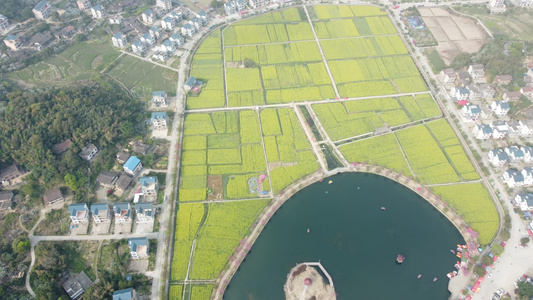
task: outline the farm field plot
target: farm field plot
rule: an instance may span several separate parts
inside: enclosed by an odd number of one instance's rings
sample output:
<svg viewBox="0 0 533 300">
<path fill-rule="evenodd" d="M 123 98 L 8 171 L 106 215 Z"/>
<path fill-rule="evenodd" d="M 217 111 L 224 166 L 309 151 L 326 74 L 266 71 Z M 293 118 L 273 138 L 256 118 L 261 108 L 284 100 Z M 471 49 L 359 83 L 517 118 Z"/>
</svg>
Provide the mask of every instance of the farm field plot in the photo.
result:
<svg viewBox="0 0 533 300">
<path fill-rule="evenodd" d="M 416 95 L 417 97 L 409 96 L 405 96 L 399 97 L 399 101 L 407 113 L 413 121 L 421 120 L 427 118 L 439 116 L 442 114 L 440 110 L 435 102 L 430 95 Z M 418 96 L 423 96 L 419 98 Z"/>
<path fill-rule="evenodd" d="M 186 278 L 189 259 L 193 240 L 197 233 L 201 221 L 204 214 L 204 204 L 188 204 L 186 205 L 180 205 L 177 214 L 174 243 L 174 250 L 171 269 L 171 281 L 181 280 Z M 181 297 L 181 289 L 179 289 L 179 294 Z M 176 294 L 178 293 L 176 288 Z"/>
<path fill-rule="evenodd" d="M 356 17 L 381 16 L 385 16 L 388 14 L 384 11 L 383 11 L 378 7 L 362 5 L 343 6 L 343 5 L 336 6 L 326 5 L 316 5 L 309 8 L 309 13 L 312 20 L 323 19 L 351 18 Z"/>
<path fill-rule="evenodd" d="M 315 41 L 304 41 L 302 42 L 295 42 L 280 44 L 271 44 L 247 46 L 227 47 L 225 49 L 225 57 L 226 61 L 235 62 L 239 62 L 247 59 L 257 64 L 263 65 L 270 64 L 278 64 L 300 62 L 322 61 L 319 49 Z"/>
<path fill-rule="evenodd" d="M 457 211 L 465 220 L 479 235 L 479 240 L 482 245 L 488 244 L 497 233 L 499 220 L 498 214 L 487 190 L 481 183 L 473 183 L 469 184 L 460 184 L 456 185 L 432 187 L 432 191 L 441 196 L 443 200 L 447 202 L 449 206 Z"/>
<path fill-rule="evenodd" d="M 359 141 L 352 143 L 341 145 L 339 149 L 349 162 L 366 163 L 379 165 L 396 171 L 408 176 L 413 176 L 393 133 L 384 135 Z"/>
<path fill-rule="evenodd" d="M 211 195 L 216 199 L 227 198 L 231 199 L 238 198 L 255 198 L 262 191 L 270 191 L 270 184 L 268 178 L 259 181 L 256 185 L 255 190 L 251 190 L 249 180 L 266 173 L 266 165 L 259 126 L 259 121 L 255 111 L 228 111 L 209 114 L 194 114 L 185 116 L 185 123 L 182 158 L 181 181 L 179 193 L 181 202 L 204 200 Z M 214 186 L 209 186 L 209 178 L 216 182 Z"/>
<path fill-rule="evenodd" d="M 408 51 L 400 38 L 396 35 L 389 35 L 385 36 L 379 36 L 359 38 L 335 39 L 330 39 L 320 40 L 320 43 L 325 55 L 328 60 L 335 59 L 344 59 L 370 57 L 389 55 L 403 55 L 408 54 Z"/>
<path fill-rule="evenodd" d="M 190 300 L 203 300 L 210 299 L 211 293 L 212 293 L 213 285 L 193 285 L 192 290 L 191 296 Z"/>
<path fill-rule="evenodd" d="M 182 294 L 183 286 L 181 285 L 171 285 L 169 289 L 169 300 L 181 300 L 182 298 Z"/>
<path fill-rule="evenodd" d="M 8 78 L 25 81 L 29 83 L 38 83 L 55 84 L 59 82 L 82 80 L 90 79 L 93 72 L 100 71 L 108 66 L 119 56 L 120 52 L 112 46 L 108 39 L 83 42 L 73 45 L 57 55 L 36 64 L 15 72 L 7 74 Z"/>
<path fill-rule="evenodd" d="M 431 135 L 428 129 L 423 124 L 403 130 L 397 131 L 396 134 L 402 148 L 415 175 L 420 182 L 426 184 L 432 184 L 456 182 L 461 180 L 450 163 L 447 159 L 439 145 Z"/>
<path fill-rule="evenodd" d="M 192 61 L 190 75 L 206 83 L 199 95 L 195 97 L 188 95 L 187 102 L 187 108 L 192 109 L 218 107 L 222 107 L 225 103 L 224 82 L 224 78 L 222 62 L 222 47 L 220 30 L 216 30 L 205 39 L 197 50 Z"/>
<path fill-rule="evenodd" d="M 394 79 L 395 84 L 397 79 L 414 76 L 413 77 L 419 76 L 418 70 L 409 56 L 395 56 L 393 61 L 385 58 L 369 58 L 353 60 L 335 60 L 328 63 L 333 76 L 336 83 L 342 83 L 371 80 Z"/>
<path fill-rule="evenodd" d="M 317 159 L 312 151 L 308 140 L 294 112 L 289 109 L 267 109 L 260 112 L 260 115 L 268 163 L 274 192 L 278 192 L 296 180 L 317 170 L 318 166 Z"/>
<path fill-rule="evenodd" d="M 230 257 L 239 244 L 239 242 L 245 235 L 250 228 L 252 224 L 265 206 L 269 203 L 270 199 L 263 199 L 261 200 L 232 202 L 208 205 L 207 217 L 199 233 L 195 250 L 192 274 L 192 279 L 215 279 L 222 270 Z"/>
<path fill-rule="evenodd" d="M 165 90 L 169 96 L 175 96 L 176 86 L 176 78 L 167 78 L 163 75 L 168 72 L 174 74 L 175 72 L 155 65 L 128 55 L 125 55 L 118 59 L 116 63 L 107 73 L 123 84 L 133 93 L 146 98 L 151 97 L 152 91 Z"/>
</svg>

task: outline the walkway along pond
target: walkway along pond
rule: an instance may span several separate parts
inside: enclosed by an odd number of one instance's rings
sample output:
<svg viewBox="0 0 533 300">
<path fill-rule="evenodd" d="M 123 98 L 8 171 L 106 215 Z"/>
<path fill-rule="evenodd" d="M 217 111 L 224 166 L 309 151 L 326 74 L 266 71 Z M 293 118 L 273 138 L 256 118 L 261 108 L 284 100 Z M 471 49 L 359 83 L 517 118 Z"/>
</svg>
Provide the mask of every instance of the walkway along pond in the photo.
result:
<svg viewBox="0 0 533 300">
<path fill-rule="evenodd" d="M 473 244 L 477 245 L 477 241 L 470 233 L 468 229 L 469 227 L 460 216 L 436 195 L 420 184 L 410 178 L 382 167 L 364 164 L 360 164 L 346 168 L 340 168 L 326 173 L 321 171 L 312 174 L 296 182 L 281 192 L 264 210 L 252 226 L 250 234 L 241 240 L 241 244 L 236 249 L 234 253 L 230 258 L 228 264 L 218 278 L 214 288 L 212 298 L 217 299 L 222 299 L 225 291 L 232 278 L 261 232 L 274 214 L 284 203 L 287 200 L 304 188 L 309 186 L 314 183 L 322 181 L 327 177 L 340 173 L 357 172 L 376 174 L 390 179 L 410 189 L 425 199 L 453 224 L 459 231 L 465 241 L 469 244 Z M 387 280 L 387 275 L 383 274 L 383 280 Z M 443 281 L 446 274 L 442 274 Z M 453 268 L 453 264 L 449 266 Z"/>
</svg>

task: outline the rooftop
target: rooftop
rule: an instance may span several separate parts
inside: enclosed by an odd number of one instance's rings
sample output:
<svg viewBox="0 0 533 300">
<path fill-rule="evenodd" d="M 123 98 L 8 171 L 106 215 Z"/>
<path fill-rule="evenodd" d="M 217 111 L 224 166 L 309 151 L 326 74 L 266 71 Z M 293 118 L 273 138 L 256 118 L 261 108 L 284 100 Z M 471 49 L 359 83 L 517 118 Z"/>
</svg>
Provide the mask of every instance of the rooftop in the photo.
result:
<svg viewBox="0 0 533 300">
<path fill-rule="evenodd" d="M 141 163 L 140 159 L 135 156 L 130 156 L 130 158 L 125 162 L 124 167 L 132 171 Z"/>
</svg>

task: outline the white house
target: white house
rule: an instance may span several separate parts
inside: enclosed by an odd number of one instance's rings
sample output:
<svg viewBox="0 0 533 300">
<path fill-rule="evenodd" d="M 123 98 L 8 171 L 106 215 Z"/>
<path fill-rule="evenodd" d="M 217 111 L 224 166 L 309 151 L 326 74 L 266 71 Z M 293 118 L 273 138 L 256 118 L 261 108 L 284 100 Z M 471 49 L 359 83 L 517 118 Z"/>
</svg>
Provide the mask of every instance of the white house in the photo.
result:
<svg viewBox="0 0 533 300">
<path fill-rule="evenodd" d="M 467 89 L 463 87 L 453 87 L 450 92 L 450 96 L 453 97 L 457 98 L 457 100 L 465 100 L 469 99 L 470 91 Z"/>
<path fill-rule="evenodd" d="M 532 211 L 533 209 L 533 194 L 529 193 L 520 193 L 515 196 L 514 201 L 517 207 L 518 206 L 523 211 Z"/>
<path fill-rule="evenodd" d="M 162 28 L 168 30 L 172 30 L 174 28 L 175 24 L 175 19 L 169 16 L 168 16 L 164 18 L 161 23 Z"/>
<path fill-rule="evenodd" d="M 510 109 L 510 104 L 506 102 L 500 101 L 493 101 L 490 106 L 492 110 L 496 115 L 500 116 L 507 115 Z"/>
<path fill-rule="evenodd" d="M 522 120 L 518 121 L 512 120 L 506 122 L 507 126 L 508 126 L 512 125 L 515 132 L 515 136 L 526 137 L 532 136 L 533 134 L 533 127 L 526 125 Z"/>
<path fill-rule="evenodd" d="M 514 120 L 509 120 L 511 121 L 506 121 L 506 125 L 507 125 L 509 129 L 507 135 L 509 137 L 516 137 L 520 135 L 520 124 L 518 121 Z"/>
<path fill-rule="evenodd" d="M 480 109 L 479 105 L 473 105 L 470 104 L 463 106 L 462 110 L 461 108 L 462 115 L 467 122 L 473 122 L 477 120 L 480 116 L 481 112 L 481 107 Z"/>
<path fill-rule="evenodd" d="M 493 131 L 491 127 L 489 125 L 485 124 L 476 124 L 473 129 L 473 133 L 476 139 L 482 140 L 486 140 L 491 138 L 493 133 Z"/>
<path fill-rule="evenodd" d="M 105 15 L 105 11 L 103 6 L 99 4 L 97 4 L 91 8 L 91 12 L 94 19 L 102 19 Z"/>
<path fill-rule="evenodd" d="M 153 10 L 151 9 L 147 9 L 146 11 L 142 13 L 141 17 L 143 22 L 148 24 L 152 24 L 156 20 L 156 16 Z"/>
<path fill-rule="evenodd" d="M 505 121 L 493 121 L 490 125 L 490 126 L 492 129 L 492 137 L 495 139 L 501 139 L 505 137 L 508 133 L 509 132 L 509 128 Z"/>
<path fill-rule="evenodd" d="M 517 146 L 512 146 L 505 148 L 505 151 L 508 155 L 512 162 L 523 160 L 524 156 L 524 154 L 522 150 Z"/>
<path fill-rule="evenodd" d="M 167 127 L 167 113 L 165 112 L 152 112 L 151 117 L 151 122 L 153 126 L 153 128 L 157 130 L 162 129 L 166 129 Z"/>
<path fill-rule="evenodd" d="M 482 98 L 486 99 L 491 100 L 493 99 L 496 92 L 496 90 L 491 86 L 487 84 L 480 84 L 478 87 L 482 94 Z"/>
<path fill-rule="evenodd" d="M 478 100 L 482 98 L 482 93 L 476 85 L 472 84 L 468 85 L 466 87 L 469 91 L 469 99 L 472 100 Z"/>
<path fill-rule="evenodd" d="M 227 15 L 231 15 L 231 14 L 244 11 L 246 8 L 245 4 L 243 0 L 229 0 L 228 2 L 224 3 L 224 7 L 226 14 Z"/>
<path fill-rule="evenodd" d="M 136 223 L 146 223 L 152 221 L 155 213 L 151 202 L 139 202 L 135 204 L 136 216 Z"/>
<path fill-rule="evenodd" d="M 33 9 L 32 12 L 33 12 L 36 19 L 44 20 L 45 19 L 49 18 L 51 13 L 52 13 L 52 7 L 49 1 L 48 1 L 42 0 L 44 1 L 40 1 Z"/>
<path fill-rule="evenodd" d="M 80 157 L 88 161 L 92 160 L 96 154 L 99 150 L 98 149 L 94 144 L 90 143 L 83 148 L 79 154 Z"/>
<path fill-rule="evenodd" d="M 196 17 L 201 21 L 202 25 L 202 26 L 206 25 L 208 21 L 208 17 L 205 11 L 203 10 L 201 10 L 197 15 L 196 13 Z"/>
<path fill-rule="evenodd" d="M 167 95 L 165 91 L 154 91 L 152 94 L 152 102 L 155 106 L 160 107 L 165 107 L 168 105 L 167 102 Z"/>
<path fill-rule="evenodd" d="M 471 77 L 473 80 L 485 78 L 485 74 L 484 67 L 482 64 L 473 64 L 475 65 L 470 65 L 468 68 L 468 72 Z"/>
<path fill-rule="evenodd" d="M 146 237 L 142 238 L 133 238 L 129 239 L 128 244 L 130 248 L 130 252 L 132 259 L 140 259 L 147 258 L 149 255 L 149 243 L 148 239 Z"/>
<path fill-rule="evenodd" d="M 161 49 L 164 51 L 169 52 L 167 53 L 172 54 L 176 49 L 175 45 L 169 38 L 162 43 Z"/>
<path fill-rule="evenodd" d="M 78 204 L 73 204 L 69 205 L 68 212 L 69 210 L 69 216 L 73 224 L 87 223 L 89 219 L 89 210 L 86 204 L 84 203 L 76 203 Z"/>
<path fill-rule="evenodd" d="M 178 33 L 174 33 L 169 39 L 170 40 L 176 45 L 176 48 L 182 47 L 183 43 L 184 45 L 184 40 L 182 36 Z"/>
<path fill-rule="evenodd" d="M 91 205 L 91 208 L 90 208 L 93 220 L 96 223 L 100 223 L 109 222 L 111 221 L 111 217 L 112 215 L 107 203 L 96 203 Z"/>
<path fill-rule="evenodd" d="M 148 31 L 147 33 L 143 34 L 140 39 L 142 43 L 146 45 L 148 47 L 146 48 L 151 48 L 154 44 L 155 46 L 155 36 L 151 35 Z"/>
<path fill-rule="evenodd" d="M 507 153 L 504 150 L 500 149 L 494 149 L 490 151 L 489 150 L 488 156 L 489 160 L 493 166 L 500 166 L 505 165 L 508 161 L 509 158 Z"/>
<path fill-rule="evenodd" d="M 89 0 L 77 0 L 77 5 L 80 11 L 84 11 L 90 8 L 91 6 L 91 4 Z"/>
<path fill-rule="evenodd" d="M 184 35 L 188 35 L 187 36 L 191 37 L 195 34 L 196 30 L 195 31 L 194 25 L 193 27 L 190 23 L 186 23 L 181 29 L 181 33 Z"/>
<path fill-rule="evenodd" d="M 155 25 L 150 28 L 149 33 L 153 38 L 154 36 L 154 41 L 159 38 L 161 33 L 161 29 L 156 25 Z"/>
<path fill-rule="evenodd" d="M 139 55 L 143 55 L 144 53 L 147 49 L 144 43 L 142 43 L 142 41 L 138 39 L 132 45 L 132 50 L 135 54 Z"/>
<path fill-rule="evenodd" d="M 109 19 L 109 23 L 112 24 L 121 24 L 122 22 L 122 16 L 120 15 L 113 15 L 115 16 L 110 16 Z"/>
<path fill-rule="evenodd" d="M 130 204 L 129 202 L 126 202 L 122 203 L 115 203 L 113 204 L 113 208 L 115 219 L 115 223 L 122 223 L 127 222 L 131 220 L 131 209 Z"/>
<path fill-rule="evenodd" d="M 533 167 L 525 167 L 521 172 L 524 178 L 524 186 L 528 186 L 533 185 Z"/>
<path fill-rule="evenodd" d="M 9 22 L 8 18 L 0 14 L 0 30 L 2 31 L 6 31 L 9 27 Z"/>
<path fill-rule="evenodd" d="M 112 42 L 115 47 L 123 48 L 126 46 L 127 42 L 127 36 L 121 32 L 117 32 L 112 38 Z"/>
<path fill-rule="evenodd" d="M 509 102 L 510 101 L 518 101 L 520 98 L 522 94 L 520 91 L 515 91 L 513 92 L 508 92 L 504 93 L 502 97 L 503 101 Z"/>
<path fill-rule="evenodd" d="M 172 4 L 171 0 L 157 0 L 155 5 L 166 11 L 168 11 L 172 9 Z"/>
<path fill-rule="evenodd" d="M 524 158 L 523 158 L 525 163 L 529 163 L 533 162 L 533 147 L 529 146 L 522 146 L 521 149 L 524 154 Z"/>
<path fill-rule="evenodd" d="M 135 156 L 130 156 L 130 157 L 123 166 L 124 171 L 129 174 L 134 176 L 138 174 L 138 173 L 142 168 L 142 164 L 140 160 L 140 159 Z"/>
<path fill-rule="evenodd" d="M 192 18 L 189 22 L 193 27 L 194 25 L 194 28 L 198 31 L 202 25 L 201 20 L 196 17 Z"/>
<path fill-rule="evenodd" d="M 521 172 L 511 169 L 506 171 L 505 171 L 502 176 L 503 182 L 505 183 L 511 188 L 518 186 L 523 186 L 524 184 L 524 177 Z"/>
<path fill-rule="evenodd" d="M 178 24 L 183 18 L 183 13 L 180 11 L 173 11 L 168 15 L 175 20 L 175 24 Z"/>
<path fill-rule="evenodd" d="M 156 51 L 152 56 L 152 60 L 158 60 L 162 62 L 165 62 L 168 58 L 168 52 L 163 50 L 158 50 L 160 51 Z"/>
</svg>

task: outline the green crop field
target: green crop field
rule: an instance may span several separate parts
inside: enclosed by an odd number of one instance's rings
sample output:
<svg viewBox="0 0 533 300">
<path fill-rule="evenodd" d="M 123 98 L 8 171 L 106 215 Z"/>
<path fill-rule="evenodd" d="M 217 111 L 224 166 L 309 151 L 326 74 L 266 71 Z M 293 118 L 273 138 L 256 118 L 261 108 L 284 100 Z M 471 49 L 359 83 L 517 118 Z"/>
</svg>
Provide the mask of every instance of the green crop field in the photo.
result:
<svg viewBox="0 0 533 300">
<path fill-rule="evenodd" d="M 186 205 L 180 205 L 177 216 L 174 243 L 174 251 L 171 269 L 171 281 L 182 280 L 186 278 L 189 259 L 193 240 L 197 234 L 200 223 L 204 214 L 204 204 L 188 204 Z"/>
<path fill-rule="evenodd" d="M 183 286 L 181 285 L 171 285 L 169 289 L 169 300 L 182 300 L 182 294 Z"/>
<path fill-rule="evenodd" d="M 213 285 L 193 285 L 192 288 L 192 293 L 190 299 L 191 300 L 203 300 L 210 299 L 211 294 L 213 287 Z"/>
<path fill-rule="evenodd" d="M 462 184 L 446 186 L 441 186 L 433 187 L 432 190 L 437 194 L 461 215 L 465 220 L 479 235 L 479 240 L 482 245 L 488 244 L 497 233 L 499 220 L 498 214 L 490 196 L 482 183 L 472 183 L 470 184 Z"/>
<path fill-rule="evenodd" d="M 194 261 L 192 275 L 192 279 L 215 279 L 221 271 L 238 245 L 240 240 L 244 237 L 253 222 L 271 199 L 264 199 L 262 200 L 234 202 L 218 204 L 210 204 L 208 208 L 208 213 L 204 224 L 200 230 L 194 255 Z"/>
</svg>

